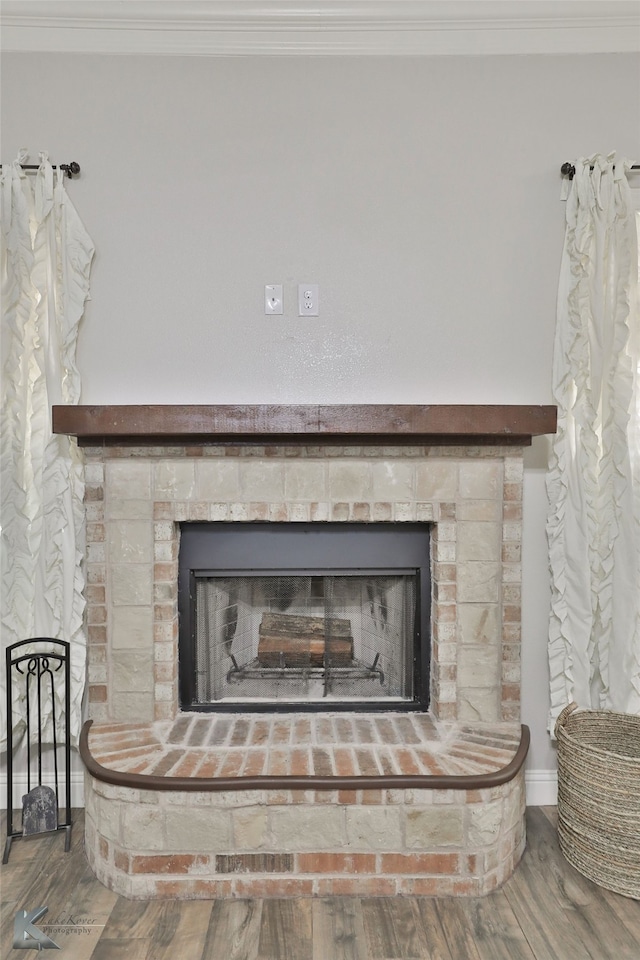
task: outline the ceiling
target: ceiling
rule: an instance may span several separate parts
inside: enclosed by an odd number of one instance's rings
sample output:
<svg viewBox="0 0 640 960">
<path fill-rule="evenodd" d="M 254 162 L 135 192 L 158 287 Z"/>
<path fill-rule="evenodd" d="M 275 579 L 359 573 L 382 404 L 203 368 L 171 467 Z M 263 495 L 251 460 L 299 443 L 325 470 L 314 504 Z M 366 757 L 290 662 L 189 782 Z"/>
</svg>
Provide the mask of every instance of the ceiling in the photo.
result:
<svg viewBox="0 0 640 960">
<path fill-rule="evenodd" d="M 98 0 L 3 0 L 0 4 L 1 48 L 4 53 L 41 51 L 75 53 L 184 55 L 193 56 L 276 55 L 442 55 L 613 53 L 640 52 L 640 0 L 314 0 Z"/>
</svg>

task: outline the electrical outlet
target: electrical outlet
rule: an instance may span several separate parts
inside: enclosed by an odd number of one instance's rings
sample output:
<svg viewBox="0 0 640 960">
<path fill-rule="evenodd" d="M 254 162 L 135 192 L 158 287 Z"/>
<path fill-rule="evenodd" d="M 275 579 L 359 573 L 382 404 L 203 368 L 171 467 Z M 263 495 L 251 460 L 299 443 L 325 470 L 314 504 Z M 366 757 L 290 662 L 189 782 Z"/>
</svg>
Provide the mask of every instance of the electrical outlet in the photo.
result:
<svg viewBox="0 0 640 960">
<path fill-rule="evenodd" d="M 316 284 L 300 284 L 298 287 L 298 296 L 299 316 L 319 316 L 319 286 Z"/>
</svg>

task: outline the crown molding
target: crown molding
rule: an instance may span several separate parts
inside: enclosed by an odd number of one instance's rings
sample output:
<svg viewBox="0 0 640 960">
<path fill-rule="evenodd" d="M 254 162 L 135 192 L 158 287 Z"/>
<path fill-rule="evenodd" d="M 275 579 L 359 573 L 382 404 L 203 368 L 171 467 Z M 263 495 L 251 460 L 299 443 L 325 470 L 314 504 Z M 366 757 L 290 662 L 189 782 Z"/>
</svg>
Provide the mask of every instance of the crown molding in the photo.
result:
<svg viewBox="0 0 640 960">
<path fill-rule="evenodd" d="M 2 0 L 0 7 L 0 44 L 3 52 L 33 52 L 207 56 L 278 55 L 456 55 L 604 53 L 640 52 L 640 4 L 635 0 L 315 0 L 80 0 Z"/>
</svg>

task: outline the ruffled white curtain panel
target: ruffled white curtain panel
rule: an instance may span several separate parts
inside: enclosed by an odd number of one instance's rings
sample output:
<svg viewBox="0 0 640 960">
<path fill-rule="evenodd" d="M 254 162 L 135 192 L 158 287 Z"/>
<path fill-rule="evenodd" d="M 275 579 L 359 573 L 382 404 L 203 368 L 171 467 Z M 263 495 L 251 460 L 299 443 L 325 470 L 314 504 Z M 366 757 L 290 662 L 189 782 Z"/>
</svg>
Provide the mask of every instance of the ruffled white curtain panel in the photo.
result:
<svg viewBox="0 0 640 960">
<path fill-rule="evenodd" d="M 628 161 L 598 155 L 575 162 L 576 172 L 566 206 L 566 234 L 561 266 L 553 363 L 553 395 L 558 407 L 558 432 L 554 439 L 547 485 L 549 500 L 548 533 L 552 582 L 552 604 L 549 643 L 551 694 L 550 731 L 561 708 L 573 700 L 582 706 L 640 714 L 640 431 L 638 365 L 640 358 L 640 338 L 638 308 L 638 253 L 635 211 L 627 175 Z"/>
<path fill-rule="evenodd" d="M 25 174 L 19 165 L 27 159 L 23 152 L 15 163 L 4 165 L 0 177 L 0 222 L 2 301 L 2 403 L 0 414 L 1 442 L 1 640 L 3 652 L 12 642 L 42 636 L 70 641 L 72 668 L 72 729 L 75 737 L 80 729 L 85 670 L 83 578 L 81 568 L 83 534 L 83 467 L 74 441 L 51 433 L 51 404 L 76 404 L 80 396 L 80 379 L 75 359 L 78 328 L 89 293 L 89 276 L 94 247 L 66 193 L 61 172 L 54 172 L 44 153 L 40 155 L 41 164 L 35 176 Z M 1 701 L 4 712 L 6 679 L 3 669 Z M 6 718 L 3 714 L 2 739 L 6 739 Z"/>
</svg>

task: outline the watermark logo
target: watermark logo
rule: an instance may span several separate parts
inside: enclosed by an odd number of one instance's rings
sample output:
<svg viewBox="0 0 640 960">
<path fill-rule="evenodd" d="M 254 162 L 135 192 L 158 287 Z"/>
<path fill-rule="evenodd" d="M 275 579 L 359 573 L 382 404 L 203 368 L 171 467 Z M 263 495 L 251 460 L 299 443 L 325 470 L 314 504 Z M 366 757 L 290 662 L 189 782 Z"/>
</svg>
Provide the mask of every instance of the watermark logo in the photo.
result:
<svg viewBox="0 0 640 960">
<path fill-rule="evenodd" d="M 35 924 L 49 909 L 45 906 L 30 911 L 20 910 L 16 914 L 14 922 L 14 934 L 13 945 L 14 949 L 35 949 L 39 950 L 48 949 L 61 949 L 58 945 L 39 928 Z"/>
</svg>

